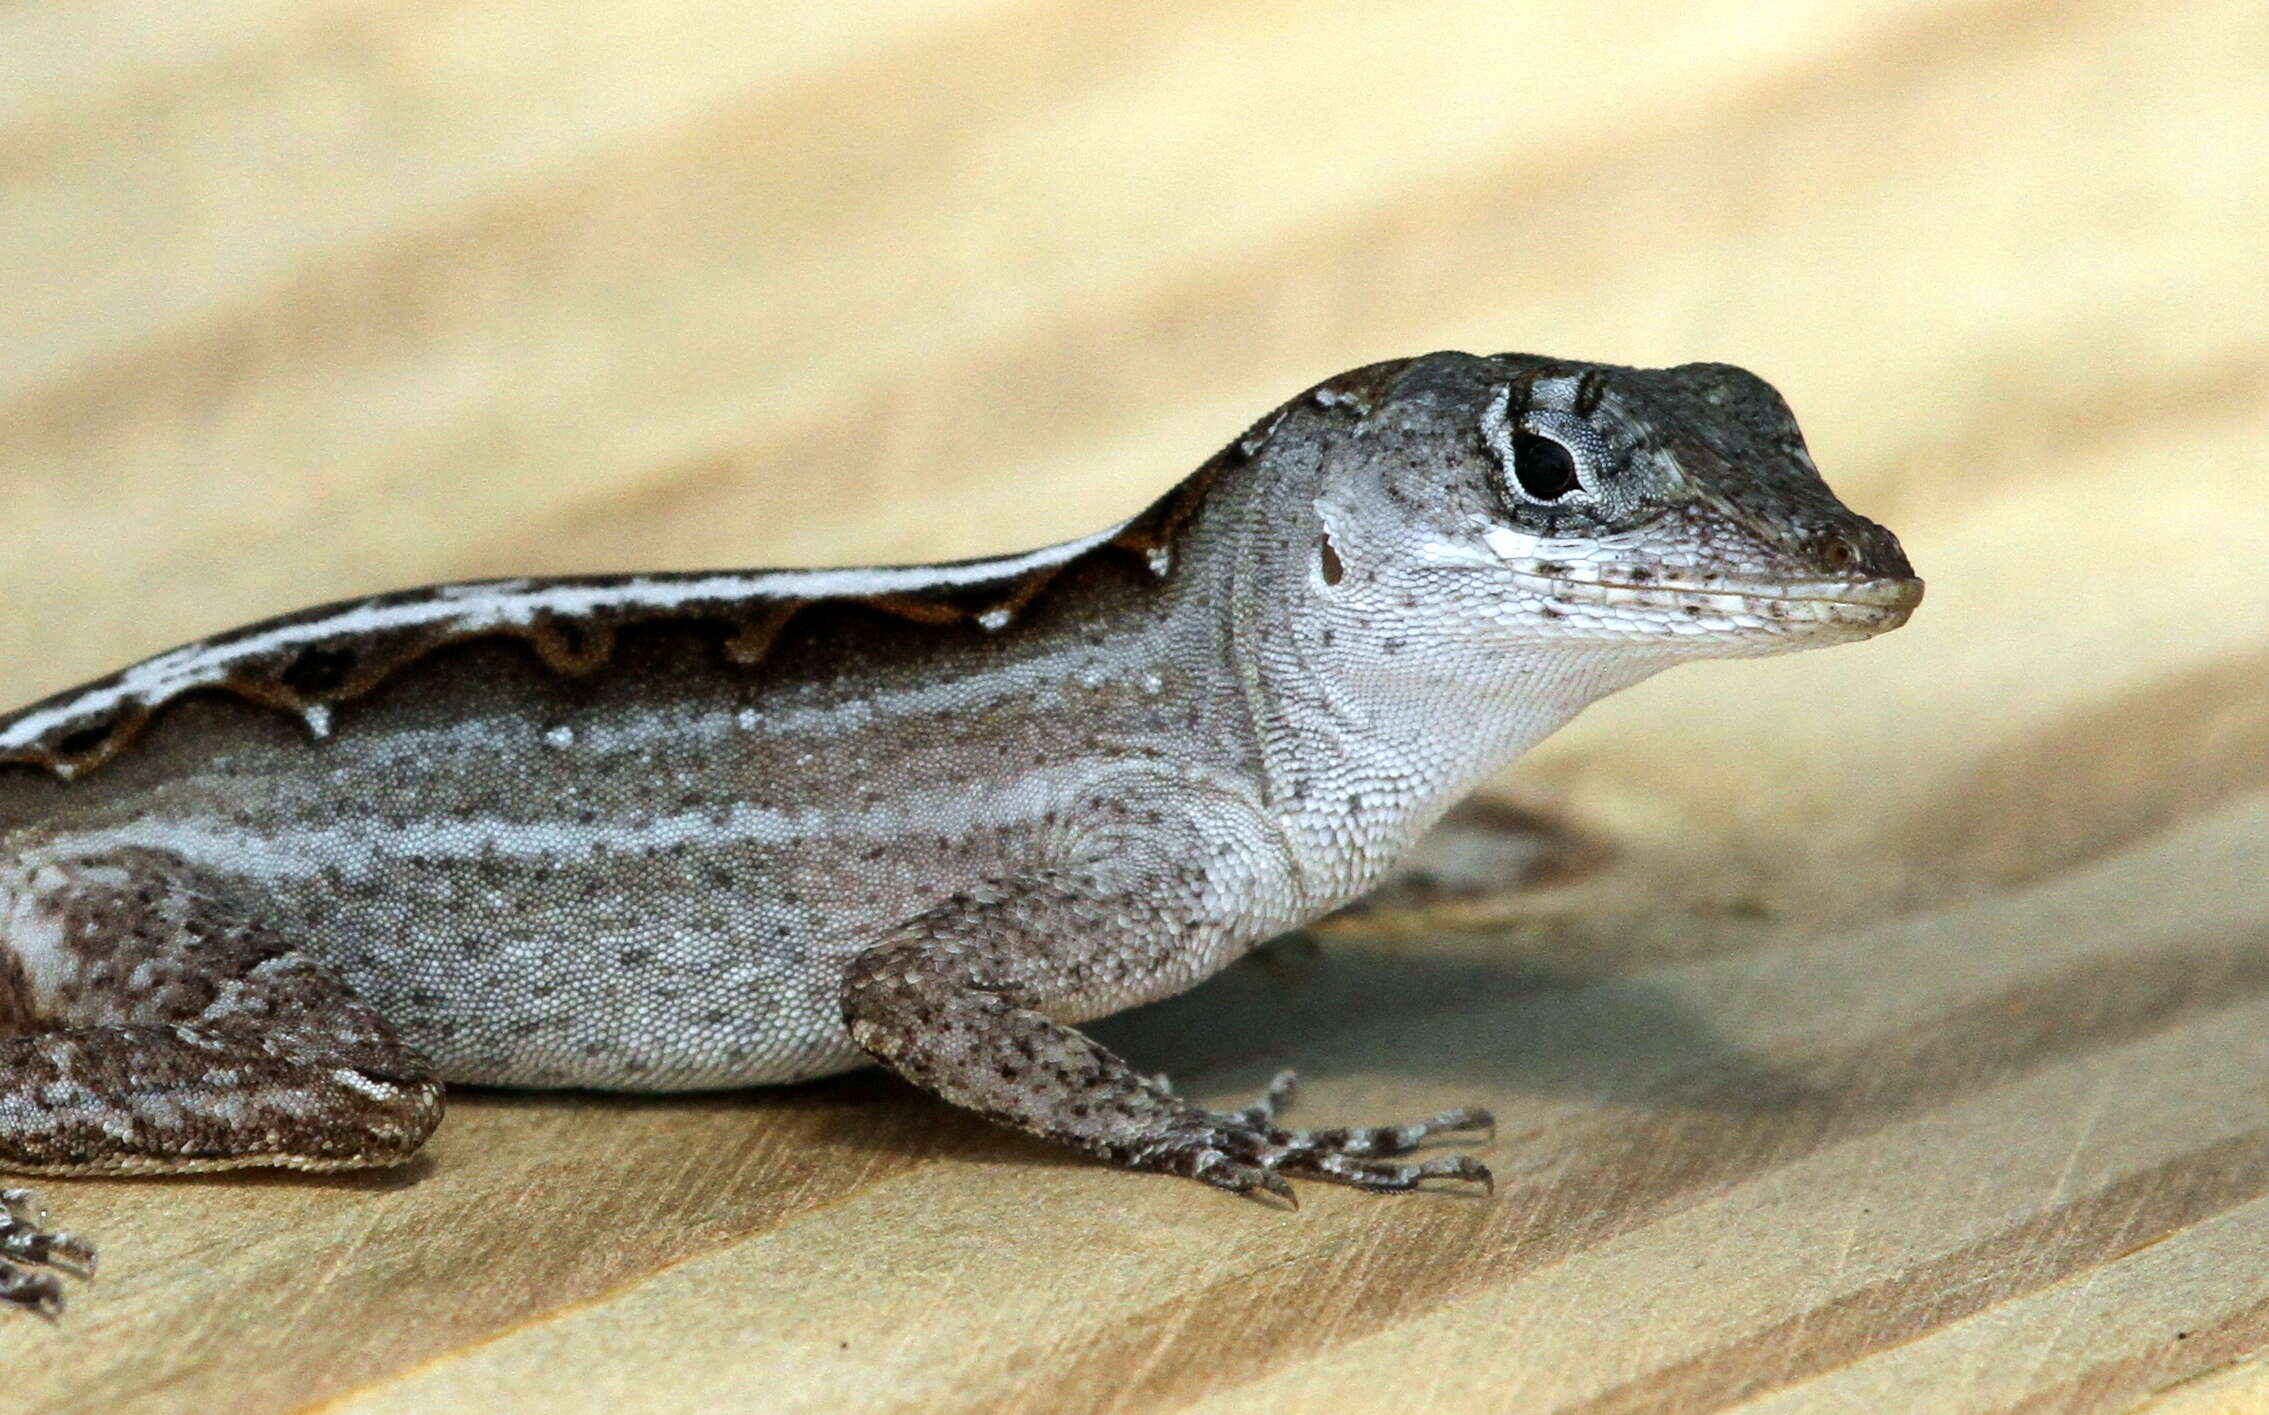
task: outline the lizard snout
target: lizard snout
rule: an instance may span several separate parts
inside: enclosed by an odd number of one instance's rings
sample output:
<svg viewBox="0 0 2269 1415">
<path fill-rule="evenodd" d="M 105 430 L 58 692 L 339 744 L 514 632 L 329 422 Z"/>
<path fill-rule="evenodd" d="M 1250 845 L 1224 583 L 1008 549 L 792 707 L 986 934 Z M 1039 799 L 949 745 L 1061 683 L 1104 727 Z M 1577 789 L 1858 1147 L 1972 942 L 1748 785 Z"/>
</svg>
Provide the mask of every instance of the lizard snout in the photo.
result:
<svg viewBox="0 0 2269 1415">
<path fill-rule="evenodd" d="M 1803 558 L 1820 569 L 1824 577 L 1860 581 L 1916 581 L 1919 591 L 1919 582 L 1912 565 L 1895 536 L 1883 526 L 1854 515 L 1846 522 L 1813 530 L 1798 548 Z"/>
</svg>

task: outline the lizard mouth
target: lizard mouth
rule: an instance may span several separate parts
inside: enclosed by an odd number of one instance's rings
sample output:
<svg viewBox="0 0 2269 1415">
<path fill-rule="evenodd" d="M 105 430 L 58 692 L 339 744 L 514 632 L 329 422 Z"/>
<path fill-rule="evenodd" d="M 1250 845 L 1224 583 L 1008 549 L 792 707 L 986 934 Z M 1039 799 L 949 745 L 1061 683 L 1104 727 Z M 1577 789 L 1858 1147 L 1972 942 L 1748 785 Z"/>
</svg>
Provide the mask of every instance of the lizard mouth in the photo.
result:
<svg viewBox="0 0 2269 1415">
<path fill-rule="evenodd" d="M 1871 636 L 1904 625 L 1923 597 L 1924 582 L 1914 577 L 1776 582 L 1715 579 L 1705 584 L 1610 573 L 1594 578 L 1516 570 L 1515 580 L 1544 597 L 1548 606 L 1588 613 L 1590 617 L 1637 619 L 1685 632 L 1745 632 L 1825 628 Z"/>
</svg>

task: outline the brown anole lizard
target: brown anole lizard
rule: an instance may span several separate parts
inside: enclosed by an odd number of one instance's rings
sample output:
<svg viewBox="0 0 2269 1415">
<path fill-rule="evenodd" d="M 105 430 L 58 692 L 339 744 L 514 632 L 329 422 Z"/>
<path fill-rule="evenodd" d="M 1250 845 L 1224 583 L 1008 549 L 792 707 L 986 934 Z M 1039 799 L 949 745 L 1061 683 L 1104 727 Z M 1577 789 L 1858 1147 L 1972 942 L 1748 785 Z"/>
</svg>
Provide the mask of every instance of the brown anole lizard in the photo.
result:
<svg viewBox="0 0 2269 1415">
<path fill-rule="evenodd" d="M 671 574 L 459 584 L 312 609 L 189 645 L 0 719 L 0 1173 L 65 1175 L 390 1165 L 412 1154 L 442 1119 L 444 1082 L 671 1091 L 796 1081 L 875 1062 L 953 1104 L 1122 1165 L 1289 1196 L 1288 1175 L 1401 1191 L 1432 1177 L 1488 1181 L 1472 1157 L 1399 1158 L 1432 1135 L 1486 1126 L 1470 1108 L 1405 1125 L 1299 1133 L 1276 1124 L 1282 1086 L 1245 1111 L 1204 1110 L 1082 1035 L 1075 1024 L 1188 988 L 1258 942 L 1349 902 L 1382 878 L 1450 804 L 1589 703 L 1680 661 L 1854 641 L 1904 623 L 1922 589 L 1891 534 L 1847 510 L 1820 480 L 1783 401 L 1757 377 L 1723 364 L 1644 370 L 1517 355 L 1438 354 L 1350 371 L 1284 404 L 1141 514 L 1095 536 L 1018 556 L 924 567 Z M 45 1227 L 26 1193 L 0 1192 L 0 1301 L 51 1311 L 91 1249 Z"/>
</svg>

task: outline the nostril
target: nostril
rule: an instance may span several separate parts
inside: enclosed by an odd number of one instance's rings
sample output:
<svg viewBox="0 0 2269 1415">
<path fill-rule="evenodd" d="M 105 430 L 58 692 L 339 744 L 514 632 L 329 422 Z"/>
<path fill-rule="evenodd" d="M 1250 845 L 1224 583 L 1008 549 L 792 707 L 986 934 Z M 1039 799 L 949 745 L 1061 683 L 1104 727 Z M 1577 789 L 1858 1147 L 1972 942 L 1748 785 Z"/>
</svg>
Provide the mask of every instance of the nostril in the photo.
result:
<svg viewBox="0 0 2269 1415">
<path fill-rule="evenodd" d="M 1814 562 L 1824 574 L 1860 579 L 1881 579 L 1911 577 L 1912 570 L 1897 541 L 1887 531 L 1868 523 L 1815 532 L 1810 545 Z"/>
</svg>

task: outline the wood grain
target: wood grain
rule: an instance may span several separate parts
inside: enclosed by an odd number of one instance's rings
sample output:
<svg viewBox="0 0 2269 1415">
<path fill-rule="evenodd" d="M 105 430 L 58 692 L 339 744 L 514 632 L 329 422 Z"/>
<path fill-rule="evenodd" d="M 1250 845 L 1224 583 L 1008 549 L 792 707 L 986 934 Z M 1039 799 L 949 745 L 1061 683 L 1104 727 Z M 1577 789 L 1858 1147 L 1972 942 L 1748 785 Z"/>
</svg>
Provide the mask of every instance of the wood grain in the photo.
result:
<svg viewBox="0 0 2269 1415">
<path fill-rule="evenodd" d="M 1603 3 L 891 0 L 853 7 L 685 0 L 301 0 L 0 6 L 0 696 L 20 701 L 211 629 L 306 602 L 445 577 L 552 571 L 931 558 L 1012 549 L 1087 530 L 1138 507 L 1283 393 L 1336 368 L 1431 347 L 1528 348 L 1641 363 L 1739 360 L 1788 391 L 1838 489 L 1901 532 L 1932 593 L 1908 630 L 1830 655 L 1690 667 L 1597 708 L 1494 788 L 1550 828 L 1524 887 L 1368 910 L 1105 1029 L 1113 1044 L 1224 1101 L 1295 1063 L 1320 1122 L 1485 1102 L 1503 1118 L 1498 1197 L 1391 1200 L 1309 1188 L 1297 1213 L 1093 1168 L 947 1113 L 880 1078 L 677 1101 L 464 1093 L 427 1156 L 397 1175 L 54 1184 L 59 1217 L 103 1241 L 105 1272 L 59 1326 L 0 1322 L 0 1410 L 1635 1411 L 2220 1412 L 2269 1408 L 2269 501 L 2269 13 L 2240 0 Z"/>
</svg>

